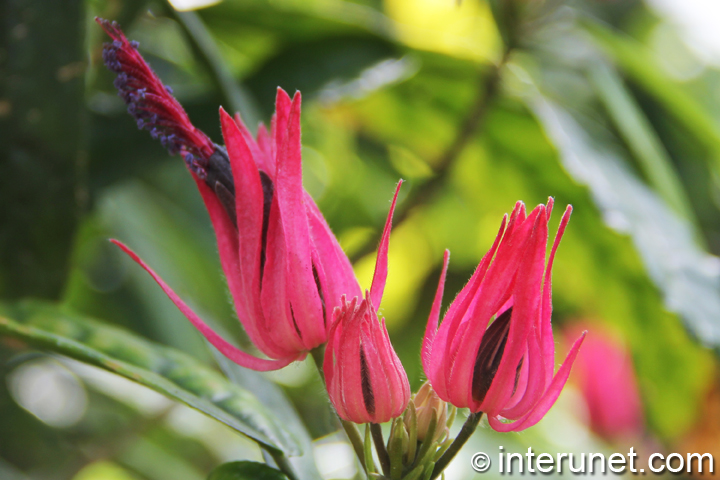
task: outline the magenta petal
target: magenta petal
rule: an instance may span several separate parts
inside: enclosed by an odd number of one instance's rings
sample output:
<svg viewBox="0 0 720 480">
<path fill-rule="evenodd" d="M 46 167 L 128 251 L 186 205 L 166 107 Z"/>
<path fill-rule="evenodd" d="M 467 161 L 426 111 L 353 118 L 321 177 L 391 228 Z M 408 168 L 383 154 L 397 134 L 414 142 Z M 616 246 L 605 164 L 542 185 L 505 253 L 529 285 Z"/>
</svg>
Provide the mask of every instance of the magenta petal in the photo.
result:
<svg viewBox="0 0 720 480">
<path fill-rule="evenodd" d="M 233 118 L 244 139 L 246 144 L 250 151 L 258 169 L 267 172 L 269 167 L 264 160 L 266 159 L 261 153 L 260 149 L 255 139 L 252 134 L 243 121 L 239 113 L 236 113 Z"/>
<path fill-rule="evenodd" d="M 304 189 L 302 183 L 300 115 L 301 95 L 297 93 L 292 103 L 288 120 L 287 136 L 285 144 L 279 147 L 276 186 L 275 192 L 278 202 L 281 224 L 285 235 L 287 280 L 292 287 L 288 289 L 288 293 L 295 320 L 302 334 L 304 343 L 308 349 L 316 347 L 326 340 L 325 322 L 322 313 L 322 306 L 313 273 L 309 224 L 306 210 Z"/>
<path fill-rule="evenodd" d="M 283 89 L 278 87 L 276 98 L 276 111 L 273 117 L 271 134 L 273 138 L 274 152 L 274 160 L 277 169 L 278 158 L 281 154 L 280 151 L 285 143 L 287 136 L 287 126 L 292 102 L 289 96 Z M 273 172 L 268 172 L 272 179 L 275 180 L 276 170 L 271 171 Z"/>
<path fill-rule="evenodd" d="M 512 285 L 525 258 L 524 254 L 532 240 L 540 208 L 534 210 L 512 233 L 509 239 L 506 233 L 489 268 L 484 280 L 475 294 L 472 305 L 465 315 L 466 319 L 473 322 L 473 328 L 468 329 L 464 336 L 456 335 L 458 341 L 453 343 L 452 351 L 474 353 L 458 357 L 449 373 L 449 384 L 468 396 L 466 401 L 475 412 L 481 407 L 471 398 L 475 355 L 479 348 L 485 331 L 493 315 L 497 313 L 500 307 L 508 301 L 513 292 Z M 524 347 L 524 333 L 513 319 L 510 323 L 510 334 L 500 367 L 505 372 L 509 371 L 507 352 L 511 352 L 516 367 L 519 360 L 519 353 Z M 490 406 L 494 410 L 499 407 L 498 399 L 510 397 L 507 388 L 507 380 L 503 379 L 500 386 L 496 386 L 500 374 L 497 374 L 483 403 L 483 408 Z M 528 315 L 521 310 L 518 314 L 517 305 L 512 314 L 514 318 L 518 317 L 524 326 Z M 522 214 L 523 208 L 516 209 Z M 488 403 L 492 397 L 493 404 Z M 513 225 L 507 225 L 509 230 Z"/>
<path fill-rule="evenodd" d="M 531 427 L 541 420 L 554 404 L 568 379 L 570 371 L 587 332 L 585 332 L 574 343 L 565 361 L 558 371 L 550 385 L 542 397 L 529 413 L 516 421 L 511 423 L 503 423 L 496 416 L 488 417 L 489 423 L 494 430 L 501 432 L 519 431 Z"/>
<path fill-rule="evenodd" d="M 258 128 L 257 141 L 261 156 L 264 157 L 262 162 L 266 165 L 265 173 L 272 177 L 275 173 L 276 169 L 272 144 L 272 139 L 264 124 L 260 123 Z"/>
<path fill-rule="evenodd" d="M 221 337 L 193 312 L 161 278 L 148 266 L 130 249 L 122 243 L 112 238 L 111 242 L 117 245 L 137 263 L 150 274 L 157 283 L 176 306 L 200 332 L 204 337 L 224 355 L 236 363 L 244 367 L 259 371 L 265 371 L 276 370 L 283 367 L 296 360 L 300 359 L 300 355 L 288 358 L 275 360 L 258 358 L 243 351 L 232 345 Z"/>
<path fill-rule="evenodd" d="M 541 301 L 542 285 L 545 263 L 545 254 L 547 242 L 547 220 L 545 207 L 541 205 L 536 209 L 540 212 L 536 218 L 528 246 L 519 268 L 521 273 L 514 291 L 514 304 L 507 343 L 497 372 L 483 404 L 479 407 L 489 415 L 494 415 L 500 412 L 512 394 L 517 367 L 527 347 L 527 339 L 538 315 Z"/>
<path fill-rule="evenodd" d="M 546 364 L 545 379 L 546 385 L 550 383 L 554 369 L 555 347 L 551 323 L 552 309 L 552 269 L 557 249 L 562 238 L 572 213 L 572 206 L 568 205 L 562 217 L 556 234 L 548 261 L 544 281 L 541 314 L 539 318 L 540 322 L 541 341 L 540 344 L 543 351 L 543 355 Z"/>
<path fill-rule="evenodd" d="M 444 254 L 441 274 L 429 317 L 426 328 L 421 351 L 421 358 L 424 371 L 427 376 L 429 376 L 430 368 L 429 364 L 430 360 L 433 341 L 437 332 L 440 317 L 440 313 L 445 282 L 448 265 L 449 263 L 450 251 L 446 249 Z"/>
<path fill-rule="evenodd" d="M 370 299 L 373 306 L 377 311 L 380 307 L 380 304 L 386 282 L 388 271 L 388 249 L 390 233 L 392 225 L 392 219 L 398 196 L 403 180 L 401 179 L 398 183 L 396 189 L 384 228 L 378 250 L 375 269 L 371 285 L 370 294 Z"/>
<path fill-rule="evenodd" d="M 341 298 L 344 294 L 347 298 L 361 297 L 362 293 L 351 264 L 310 195 L 305 192 L 305 204 L 309 223 L 311 239 L 315 249 L 313 264 L 316 266 L 323 296 L 326 322 L 329 326 L 335 308 L 341 305 Z"/>
</svg>

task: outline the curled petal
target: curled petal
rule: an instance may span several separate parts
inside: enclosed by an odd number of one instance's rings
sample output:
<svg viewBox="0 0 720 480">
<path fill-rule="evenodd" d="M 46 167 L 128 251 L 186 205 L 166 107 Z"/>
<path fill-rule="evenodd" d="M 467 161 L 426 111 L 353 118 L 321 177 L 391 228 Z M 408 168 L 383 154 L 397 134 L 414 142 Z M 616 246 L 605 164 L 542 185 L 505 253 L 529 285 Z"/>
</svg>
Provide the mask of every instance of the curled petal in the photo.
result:
<svg viewBox="0 0 720 480">
<path fill-rule="evenodd" d="M 491 427 L 498 432 L 520 431 L 530 427 L 540 421 L 554 404 L 568 379 L 573 364 L 587 332 L 585 332 L 574 343 L 565 361 L 560 368 L 553 379 L 549 387 L 530 412 L 525 415 L 516 421 L 511 423 L 502 423 L 498 417 L 488 417 Z"/>
<path fill-rule="evenodd" d="M 302 358 L 298 356 L 275 360 L 258 358 L 243 351 L 234 346 L 221 337 L 193 312 L 163 280 L 130 249 L 118 240 L 113 239 L 110 241 L 119 247 L 139 265 L 148 272 L 175 305 L 209 342 L 228 358 L 240 365 L 258 371 L 265 371 L 276 370 L 285 366 L 292 362 Z"/>
</svg>

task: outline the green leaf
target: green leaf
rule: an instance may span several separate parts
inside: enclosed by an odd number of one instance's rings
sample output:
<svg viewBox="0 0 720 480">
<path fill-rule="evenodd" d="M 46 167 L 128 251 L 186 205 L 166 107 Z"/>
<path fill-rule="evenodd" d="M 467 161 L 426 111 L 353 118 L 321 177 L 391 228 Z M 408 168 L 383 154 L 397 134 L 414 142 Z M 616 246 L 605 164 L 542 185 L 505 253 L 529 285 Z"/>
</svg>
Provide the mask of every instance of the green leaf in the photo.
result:
<svg viewBox="0 0 720 480">
<path fill-rule="evenodd" d="M 207 480 L 285 480 L 288 478 L 281 472 L 264 464 L 248 461 L 240 461 L 222 464 L 210 473 Z"/>
<path fill-rule="evenodd" d="M 287 432 L 272 410 L 262 403 L 251 391 L 230 383 L 218 373 L 183 353 L 170 348 L 154 344 L 129 332 L 79 316 L 64 308 L 50 303 L 34 301 L 24 301 L 6 310 L 9 316 L 0 316 L 0 333 L 18 338 L 36 347 L 63 354 L 73 358 L 105 369 L 137 382 L 198 410 L 254 440 L 263 448 L 274 453 L 297 454 L 302 451 L 295 438 Z"/>
<path fill-rule="evenodd" d="M 696 221 L 683 187 L 676 173 L 669 156 L 658 136 L 614 69 L 605 62 L 597 61 L 589 67 L 590 78 L 596 86 L 600 97 L 627 144 L 638 161 L 646 178 L 653 187 L 675 212 L 690 222 Z"/>
<path fill-rule="evenodd" d="M 559 151 L 562 162 L 569 173 L 575 180 L 588 186 L 607 223 L 617 231 L 630 235 L 650 277 L 663 292 L 666 307 L 683 318 L 689 330 L 707 346 L 720 349 L 720 260 L 702 250 L 695 242 L 692 229 L 688 223 L 676 216 L 654 192 L 644 185 L 613 151 L 593 141 L 589 135 L 567 111 L 538 95 L 531 102 L 536 113 Z"/>
<path fill-rule="evenodd" d="M 247 389 L 251 389 L 257 398 L 272 412 L 276 421 L 283 425 L 284 429 L 292 434 L 298 441 L 302 450 L 302 454 L 293 456 L 287 459 L 279 459 L 275 457 L 276 461 L 288 460 L 298 480 L 318 480 L 322 478 L 316 466 L 313 453 L 312 440 L 299 415 L 280 387 L 257 372 L 239 366 L 220 353 L 216 348 L 210 347 L 220 368 L 233 383 Z"/>
<path fill-rule="evenodd" d="M 614 32 L 597 22 L 584 21 L 583 25 L 592 36 L 593 40 L 613 59 L 625 74 L 663 104 L 665 108 L 690 130 L 697 139 L 705 145 L 708 150 L 714 154 L 715 167 L 720 169 L 720 129 L 718 124 L 704 107 L 680 85 L 669 78 L 656 63 L 649 51 L 643 46 L 633 39 L 624 35 Z"/>
<path fill-rule="evenodd" d="M 200 17 L 194 11 L 179 12 L 169 7 L 172 14 L 185 30 L 196 53 L 211 75 L 215 84 L 222 93 L 230 113 L 239 112 L 250 129 L 254 131 L 260 119 L 254 101 L 247 91 L 236 81 L 219 51 L 215 41 Z"/>
</svg>

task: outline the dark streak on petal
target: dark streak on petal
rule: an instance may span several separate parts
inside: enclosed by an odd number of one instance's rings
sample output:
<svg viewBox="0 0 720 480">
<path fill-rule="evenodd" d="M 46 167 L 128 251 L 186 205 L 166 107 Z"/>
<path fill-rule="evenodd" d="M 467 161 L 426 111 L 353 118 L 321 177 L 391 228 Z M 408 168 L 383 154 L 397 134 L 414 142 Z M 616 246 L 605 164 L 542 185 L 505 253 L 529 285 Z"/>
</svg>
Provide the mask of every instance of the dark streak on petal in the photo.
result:
<svg viewBox="0 0 720 480">
<path fill-rule="evenodd" d="M 373 416 L 375 412 L 375 408 L 374 393 L 373 393 L 369 375 L 369 371 L 364 350 L 361 345 L 360 352 L 361 374 L 361 388 L 366 409 L 370 416 Z"/>
<path fill-rule="evenodd" d="M 488 328 L 484 335 L 476 357 L 473 376 L 472 387 L 472 396 L 475 401 L 479 402 L 483 401 L 490 387 L 499 367 L 508 337 L 512 308 L 511 307 L 500 315 Z"/>
</svg>

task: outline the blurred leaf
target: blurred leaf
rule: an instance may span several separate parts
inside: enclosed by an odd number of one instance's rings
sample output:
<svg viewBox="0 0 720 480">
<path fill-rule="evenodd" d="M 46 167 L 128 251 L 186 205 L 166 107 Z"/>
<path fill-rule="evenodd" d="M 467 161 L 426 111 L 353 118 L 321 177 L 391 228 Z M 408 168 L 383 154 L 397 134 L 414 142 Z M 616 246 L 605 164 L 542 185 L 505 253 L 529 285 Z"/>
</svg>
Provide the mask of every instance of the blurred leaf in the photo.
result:
<svg viewBox="0 0 720 480">
<path fill-rule="evenodd" d="M 682 185 L 675 171 L 670 158 L 649 122 L 613 68 L 602 61 L 597 61 L 589 69 L 590 77 L 597 87 L 598 92 L 614 122 L 639 163 L 645 176 L 658 193 L 676 213 L 682 217 L 694 227 L 695 218 Z"/>
<path fill-rule="evenodd" d="M 165 480 L 169 478 L 176 480 L 201 480 L 204 476 L 191 462 L 179 455 L 179 452 L 169 451 L 164 446 L 146 438 L 140 438 L 124 449 L 117 458 L 119 462 L 137 472 L 142 472 L 144 477 L 154 480 Z"/>
<path fill-rule="evenodd" d="M 286 45 L 264 63 L 253 75 L 246 79 L 246 83 L 253 91 L 262 105 L 269 107 L 273 105 L 276 90 L 267 85 L 279 85 L 291 94 L 296 90 L 300 90 L 305 98 L 309 98 L 315 94 L 323 87 L 346 83 L 360 75 L 362 71 L 388 58 L 399 55 L 398 50 L 386 40 L 372 36 L 348 35 L 337 35 L 330 38 L 313 39 L 303 42 L 293 42 Z M 269 117 L 273 110 L 269 110 L 264 113 Z"/>
<path fill-rule="evenodd" d="M 586 131 L 563 109 L 538 95 L 531 100 L 532 106 L 558 149 L 565 168 L 579 182 L 588 186 L 608 225 L 618 231 L 629 234 L 642 258 L 649 275 L 663 292 L 667 309 L 681 315 L 690 331 L 705 345 L 720 349 L 720 260 L 700 249 L 695 242 L 690 226 L 671 212 L 668 207 L 631 172 L 614 152 L 592 140 Z"/>
<path fill-rule="evenodd" d="M 262 404 L 271 411 L 279 423 L 298 440 L 303 453 L 297 456 L 293 456 L 288 459 L 299 480 L 319 480 L 321 476 L 316 467 L 313 452 L 312 439 L 297 412 L 281 388 L 257 372 L 239 366 L 220 353 L 216 348 L 210 347 L 220 368 L 232 382 L 246 389 L 250 389 Z"/>
<path fill-rule="evenodd" d="M 720 126 L 698 101 L 689 94 L 682 86 L 671 79 L 659 68 L 649 52 L 640 44 L 631 38 L 613 31 L 598 23 L 588 21 L 583 24 L 594 40 L 618 65 L 625 74 L 654 97 L 695 135 L 713 155 L 716 169 L 720 169 Z"/>
<path fill-rule="evenodd" d="M 222 376 L 183 353 L 166 347 L 155 345 L 128 332 L 82 317 L 54 304 L 26 301 L 10 309 L 12 319 L 0 316 L 0 332 L 23 340 L 34 346 L 63 354 L 108 370 L 130 379 L 186 404 L 225 424 L 260 444 L 264 449 L 295 454 L 300 452 L 300 447 L 292 435 L 286 432 L 282 423 L 277 420 L 272 411 L 262 404 L 250 391 L 228 382 Z"/>
<path fill-rule="evenodd" d="M 265 464 L 247 461 L 241 461 L 237 462 L 232 462 L 221 465 L 211 472 L 207 480 L 286 480 L 287 478 L 283 473 Z"/>
<path fill-rule="evenodd" d="M 232 113 L 239 112 L 250 129 L 254 131 L 260 119 L 253 100 L 245 89 L 233 78 L 232 73 L 229 69 L 226 62 L 222 57 L 215 42 L 207 28 L 197 13 L 192 11 L 182 12 L 177 11 L 170 7 L 172 14 L 184 28 L 189 38 L 191 43 L 202 63 L 208 70 L 218 88 L 223 94 L 227 109 Z"/>
<path fill-rule="evenodd" d="M 55 298 L 59 295 L 67 272 L 70 252 L 79 210 L 87 195 L 81 185 L 88 156 L 84 149 L 84 76 L 86 68 L 84 45 L 85 0 L 75 0 L 49 3 L 39 0 L 2 3 L 3 30 L 0 60 L 0 130 L 2 134 L 0 160 L 4 170 L 0 180 L 0 204 L 13 208 L 2 208 L 0 215 L 0 295 L 15 298 L 27 295 Z"/>
</svg>

